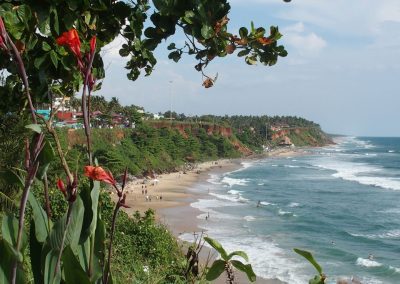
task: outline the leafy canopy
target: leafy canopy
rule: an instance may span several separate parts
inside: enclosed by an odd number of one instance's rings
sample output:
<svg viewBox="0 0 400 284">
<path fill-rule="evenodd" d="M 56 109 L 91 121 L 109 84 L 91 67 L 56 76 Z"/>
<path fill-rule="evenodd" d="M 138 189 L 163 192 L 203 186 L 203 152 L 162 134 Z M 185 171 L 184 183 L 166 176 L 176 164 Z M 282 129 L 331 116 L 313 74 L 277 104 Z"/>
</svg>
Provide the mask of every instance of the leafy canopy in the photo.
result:
<svg viewBox="0 0 400 284">
<path fill-rule="evenodd" d="M 271 27 L 268 33 L 263 27 L 256 28 L 252 22 L 250 29 L 241 27 L 238 36 L 228 31 L 230 4 L 225 0 L 218 1 L 208 0 L 142 0 L 132 1 L 86 0 L 45 0 L 41 1 L 27 0 L 12 1 L 6 0 L 0 6 L 0 15 L 4 20 L 6 28 L 22 54 L 35 102 L 49 102 L 49 92 L 71 96 L 81 87 L 82 80 L 73 55 L 63 46 L 57 45 L 55 39 L 72 28 L 76 28 L 82 43 L 81 50 L 89 51 L 89 39 L 93 36 L 97 36 L 97 49 L 99 50 L 120 35 L 126 40 L 119 52 L 121 56 L 129 58 L 126 66 L 128 79 L 136 80 L 140 74 L 150 75 L 157 61 L 153 53 L 161 42 L 169 38 L 179 31 L 185 35 L 186 40 L 182 46 L 172 42 L 168 47 L 170 59 L 178 62 L 184 53 L 197 59 L 195 69 L 202 73 L 205 87 L 211 87 L 214 81 L 204 73 L 204 68 L 217 57 L 223 57 L 238 50 L 238 56 L 245 58 L 246 63 L 251 64 L 258 62 L 270 66 L 275 64 L 280 56 L 286 56 L 287 52 L 277 42 L 281 36 L 277 27 Z M 9 56 L 0 56 L 0 69 L 9 71 L 2 74 L 0 85 L 0 96 L 13 98 L 20 93 L 23 87 L 17 75 L 17 69 Z M 93 65 L 93 74 L 98 81 L 105 77 L 105 71 L 101 55 L 97 52 Z M 100 82 L 96 88 L 102 87 Z"/>
</svg>

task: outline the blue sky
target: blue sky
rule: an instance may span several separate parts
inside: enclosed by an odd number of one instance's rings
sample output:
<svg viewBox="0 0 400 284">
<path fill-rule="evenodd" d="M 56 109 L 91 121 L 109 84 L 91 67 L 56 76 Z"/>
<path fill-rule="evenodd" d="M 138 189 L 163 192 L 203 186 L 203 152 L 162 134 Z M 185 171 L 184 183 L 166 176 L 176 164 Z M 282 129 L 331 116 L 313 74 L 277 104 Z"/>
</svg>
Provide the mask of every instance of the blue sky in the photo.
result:
<svg viewBox="0 0 400 284">
<path fill-rule="evenodd" d="M 172 109 L 179 113 L 192 114 L 298 115 L 319 123 L 326 132 L 362 136 L 400 136 L 400 0 L 293 0 L 289 4 L 279 0 L 231 0 L 230 28 L 234 31 L 243 26 L 249 26 L 252 19 L 256 26 L 278 25 L 284 36 L 281 41 L 289 52 L 288 57 L 280 59 L 274 67 L 256 66 L 249 66 L 240 58 L 233 56 L 216 60 L 207 68 L 207 75 L 219 74 L 217 83 L 213 88 L 205 89 L 201 85 L 201 75 L 193 68 L 195 61 L 190 58 L 186 58 L 177 64 L 169 60 L 164 47 L 157 51 L 158 63 L 151 77 L 143 77 L 133 83 L 126 78 L 125 61 L 118 56 L 119 39 L 104 48 L 105 65 L 107 68 L 103 88 L 98 94 L 110 98 L 115 95 L 124 104 L 134 104 L 142 106 L 148 111 L 156 112 L 169 110 L 172 101 Z M 175 41 L 181 41 L 178 35 Z"/>
</svg>

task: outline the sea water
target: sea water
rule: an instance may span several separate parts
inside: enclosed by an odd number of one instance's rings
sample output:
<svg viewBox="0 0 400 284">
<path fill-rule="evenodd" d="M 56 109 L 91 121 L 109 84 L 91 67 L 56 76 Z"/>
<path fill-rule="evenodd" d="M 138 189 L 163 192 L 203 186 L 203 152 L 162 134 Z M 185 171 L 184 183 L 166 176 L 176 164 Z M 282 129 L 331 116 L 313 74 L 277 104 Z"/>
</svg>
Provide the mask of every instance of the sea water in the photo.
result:
<svg viewBox="0 0 400 284">
<path fill-rule="evenodd" d="M 400 138 L 370 138 L 343 137 L 336 139 L 337 144 L 329 147 L 310 149 L 308 155 L 279 158 L 271 158 L 245 163 L 241 169 L 227 173 L 211 175 L 207 183 L 199 185 L 199 190 L 209 190 L 209 198 L 202 198 L 191 205 L 205 213 L 198 216 L 201 228 L 207 231 L 209 236 L 220 241 L 227 250 L 245 250 L 249 256 L 250 261 L 257 275 L 271 279 L 278 279 L 287 283 L 308 283 L 308 279 L 316 273 L 313 267 L 300 256 L 293 252 L 293 248 L 305 249 L 312 252 L 323 268 L 329 279 L 328 283 L 336 283 L 336 279 L 353 277 L 364 283 L 400 283 Z M 188 240 L 193 239 L 193 235 L 187 234 L 181 237 Z"/>
</svg>

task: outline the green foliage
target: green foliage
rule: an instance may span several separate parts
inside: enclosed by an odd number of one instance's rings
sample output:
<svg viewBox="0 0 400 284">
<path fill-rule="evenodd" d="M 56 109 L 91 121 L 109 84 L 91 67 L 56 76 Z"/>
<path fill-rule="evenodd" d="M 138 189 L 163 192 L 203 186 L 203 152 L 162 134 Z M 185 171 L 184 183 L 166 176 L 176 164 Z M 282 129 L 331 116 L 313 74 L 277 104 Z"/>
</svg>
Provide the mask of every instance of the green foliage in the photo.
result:
<svg viewBox="0 0 400 284">
<path fill-rule="evenodd" d="M 238 260 L 232 258 L 236 256 L 243 258 L 248 263 L 248 257 L 246 253 L 242 251 L 235 251 L 229 254 L 225 250 L 219 242 L 208 237 L 204 237 L 204 240 L 220 254 L 221 258 L 214 261 L 206 274 L 206 278 L 208 281 L 212 281 L 216 279 L 225 271 L 227 274 L 227 283 L 234 283 L 234 275 L 231 266 L 232 266 L 246 274 L 250 282 L 256 282 L 256 276 L 252 268 L 251 264 L 245 264 Z"/>
<path fill-rule="evenodd" d="M 325 282 L 326 276 L 324 275 L 321 267 L 314 258 L 312 254 L 310 252 L 303 250 L 295 248 L 294 247 L 294 251 L 298 254 L 302 256 L 306 259 L 312 264 L 319 274 L 320 275 L 316 275 L 311 279 L 309 280 L 309 284 L 324 284 Z"/>
</svg>

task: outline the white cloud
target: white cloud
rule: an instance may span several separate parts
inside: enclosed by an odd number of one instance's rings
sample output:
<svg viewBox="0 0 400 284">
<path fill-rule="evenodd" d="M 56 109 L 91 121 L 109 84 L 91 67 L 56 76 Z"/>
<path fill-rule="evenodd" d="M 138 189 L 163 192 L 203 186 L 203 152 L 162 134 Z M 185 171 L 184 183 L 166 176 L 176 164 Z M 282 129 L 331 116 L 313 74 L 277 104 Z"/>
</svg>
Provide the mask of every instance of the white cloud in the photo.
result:
<svg viewBox="0 0 400 284">
<path fill-rule="evenodd" d="M 287 43 L 293 46 L 302 54 L 308 54 L 317 53 L 327 45 L 326 41 L 325 40 L 314 33 L 311 33 L 306 35 L 294 34 L 288 34 L 286 40 Z"/>
</svg>

